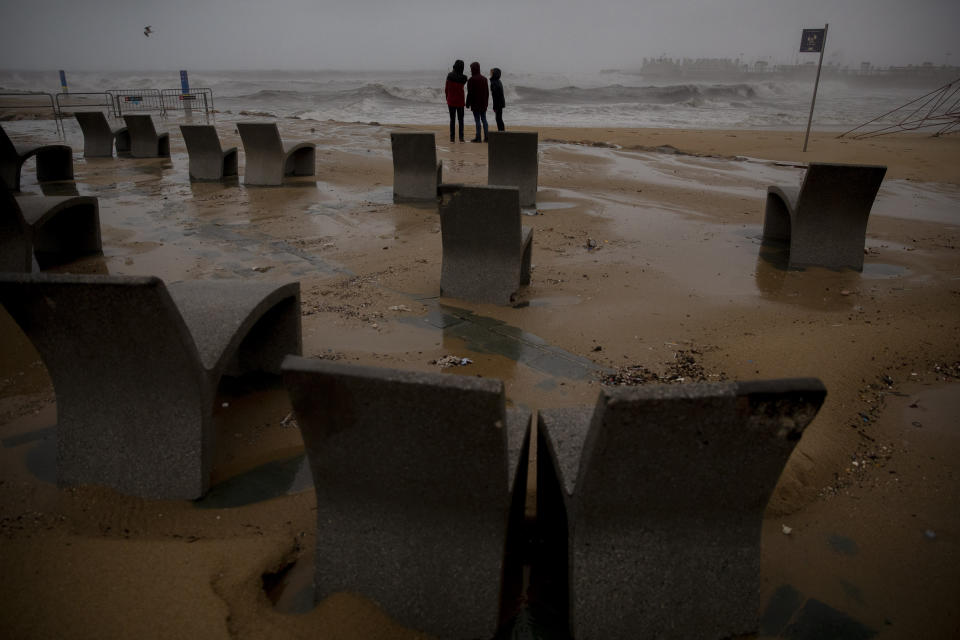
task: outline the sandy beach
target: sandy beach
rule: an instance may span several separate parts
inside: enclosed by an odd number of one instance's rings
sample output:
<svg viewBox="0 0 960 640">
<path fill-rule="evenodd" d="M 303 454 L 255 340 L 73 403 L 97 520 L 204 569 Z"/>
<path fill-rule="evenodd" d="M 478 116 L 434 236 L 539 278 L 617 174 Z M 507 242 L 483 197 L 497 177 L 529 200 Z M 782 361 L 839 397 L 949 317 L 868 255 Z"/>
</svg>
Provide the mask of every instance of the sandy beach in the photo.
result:
<svg viewBox="0 0 960 640">
<path fill-rule="evenodd" d="M 503 379 L 509 404 L 532 410 L 594 404 L 603 377 L 646 368 L 664 378 L 723 381 L 818 376 L 828 389 L 827 401 L 796 447 L 768 507 L 763 536 L 760 638 L 783 634 L 778 621 L 832 620 L 852 638 L 960 638 L 960 422 L 960 137 L 901 134 L 857 140 L 814 131 L 804 154 L 802 131 L 537 128 L 541 157 L 537 208 L 526 210 L 523 223 L 534 228 L 532 281 L 514 306 L 479 305 L 440 296 L 441 240 L 436 206 L 392 203 L 391 130 L 434 130 L 445 182 L 486 184 L 486 146 L 447 142 L 445 122 L 427 126 L 280 120 L 283 139 L 317 142 L 317 176 L 288 178 L 283 187 L 244 187 L 244 158 L 233 114 L 220 113 L 215 121 L 223 146 L 240 146 L 240 181 L 190 183 L 186 150 L 175 118 L 154 119 L 171 137 L 171 159 L 82 158 L 82 137 L 76 123 L 67 121 L 67 142 L 74 148 L 75 182 L 40 186 L 29 161 L 22 178 L 23 193 L 76 193 L 99 197 L 104 253 L 55 269 L 60 272 L 158 276 L 167 281 L 231 276 L 301 281 L 304 355 L 407 370 L 440 371 L 436 362 L 449 354 L 473 360 L 446 373 Z M 56 488 L 54 467 L 56 410 L 53 387 L 36 352 L 5 311 L 0 314 L 0 628 L 7 638 L 425 638 L 400 626 L 365 598 L 341 593 L 308 610 L 296 598 L 308 581 L 316 532 L 313 492 L 307 486 L 280 487 L 273 496 L 254 496 L 243 490 L 245 479 L 302 455 L 303 444 L 279 382 L 224 384 L 215 403 L 217 438 L 211 496 L 198 502 L 142 500 L 97 487 Z M 798 185 L 811 161 L 883 164 L 889 169 L 869 220 L 863 273 L 813 268 L 790 272 L 759 245 L 767 185 Z M 55 138 L 51 120 L 3 123 L 13 140 L 38 142 Z M 515 327 L 531 339 L 506 348 L 474 328 Z M 452 328 L 433 321 L 440 312 L 464 319 Z"/>
</svg>

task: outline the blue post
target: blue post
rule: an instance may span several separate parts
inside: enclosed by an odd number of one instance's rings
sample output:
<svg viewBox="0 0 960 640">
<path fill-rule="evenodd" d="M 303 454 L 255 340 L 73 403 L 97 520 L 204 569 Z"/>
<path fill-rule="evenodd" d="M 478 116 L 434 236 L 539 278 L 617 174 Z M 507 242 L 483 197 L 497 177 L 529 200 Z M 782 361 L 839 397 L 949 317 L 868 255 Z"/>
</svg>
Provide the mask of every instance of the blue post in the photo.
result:
<svg viewBox="0 0 960 640">
<path fill-rule="evenodd" d="M 184 114 L 189 117 L 192 116 L 192 105 L 191 101 L 193 97 L 190 94 L 188 75 L 187 70 L 180 70 L 181 88 L 181 100 L 184 104 Z"/>
<path fill-rule="evenodd" d="M 65 70 L 59 70 L 59 75 L 61 87 L 61 93 L 69 93 L 65 74 Z"/>
</svg>

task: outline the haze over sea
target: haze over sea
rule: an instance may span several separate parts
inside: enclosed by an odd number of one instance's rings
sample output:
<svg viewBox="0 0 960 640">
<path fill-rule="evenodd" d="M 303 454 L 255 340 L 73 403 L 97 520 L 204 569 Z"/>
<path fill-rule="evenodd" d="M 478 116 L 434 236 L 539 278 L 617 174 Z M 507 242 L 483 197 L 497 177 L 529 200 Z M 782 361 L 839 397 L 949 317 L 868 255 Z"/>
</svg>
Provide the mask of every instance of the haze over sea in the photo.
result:
<svg viewBox="0 0 960 640">
<path fill-rule="evenodd" d="M 503 80 L 507 105 L 504 116 L 509 125 L 542 126 L 641 127 L 721 129 L 792 129 L 805 128 L 813 90 L 815 68 L 807 74 L 785 78 L 761 74 L 745 74 L 733 80 L 718 81 L 644 76 L 638 73 L 615 71 L 572 73 L 518 73 L 504 70 Z M 319 71 L 189 71 L 190 87 L 212 89 L 216 111 L 228 117 L 296 118 L 305 120 L 412 124 L 443 123 L 448 119 L 443 90 L 447 68 L 424 71 L 382 72 Z M 821 78 L 813 124 L 815 130 L 843 130 L 857 126 L 938 88 L 935 82 L 930 86 L 899 86 Z M 179 89 L 179 72 L 67 72 L 70 92 L 100 92 L 112 89 Z M 19 91 L 59 92 L 57 71 L 0 71 L 0 92 Z"/>
</svg>

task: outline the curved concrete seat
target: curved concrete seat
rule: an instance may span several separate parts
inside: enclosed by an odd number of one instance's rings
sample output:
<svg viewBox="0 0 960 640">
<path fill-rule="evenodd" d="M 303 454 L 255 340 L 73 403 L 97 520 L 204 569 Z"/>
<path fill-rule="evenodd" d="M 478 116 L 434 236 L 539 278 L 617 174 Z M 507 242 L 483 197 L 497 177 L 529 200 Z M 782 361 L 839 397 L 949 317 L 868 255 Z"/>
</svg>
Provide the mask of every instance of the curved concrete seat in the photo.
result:
<svg viewBox="0 0 960 640">
<path fill-rule="evenodd" d="M 189 157 L 189 174 L 192 180 L 219 180 L 229 176 L 236 176 L 238 172 L 238 154 L 237 147 L 223 149 L 214 126 L 210 125 L 181 125 L 180 127 Z"/>
<path fill-rule="evenodd" d="M 79 111 L 74 114 L 81 128 L 84 138 L 84 157 L 113 157 L 115 147 L 118 154 L 130 152 L 130 138 L 127 127 L 111 127 L 106 117 L 102 111 Z"/>
<path fill-rule="evenodd" d="M 213 445 L 212 406 L 220 377 L 258 370 L 278 373 L 284 355 L 301 351 L 299 283 L 217 280 L 166 284 L 154 277 L 28 274 L 0 274 L 0 300 L 40 353 L 52 379 L 57 401 L 57 453 L 58 481 L 60 485 L 101 484 L 127 494 L 156 499 L 193 499 L 202 496 L 209 486 Z"/>
<path fill-rule="evenodd" d="M 352 591 L 372 600 L 402 624 L 444 638 L 493 638 L 500 615 L 501 592 L 513 593 L 521 577 L 505 558 L 509 527 L 523 520 L 530 412 L 506 409 L 502 382 L 491 379 L 356 366 L 290 356 L 284 361 L 283 374 L 309 459 L 317 496 L 317 540 L 314 582 L 318 601 L 338 591 Z"/>
<path fill-rule="evenodd" d="M 442 163 L 437 161 L 435 135 L 430 132 L 391 132 L 391 143 L 394 172 L 393 198 L 395 202 L 408 201 L 435 201 L 438 196 L 438 187 L 442 181 Z"/>
<path fill-rule="evenodd" d="M 130 114 L 123 116 L 128 131 L 130 143 L 130 154 L 135 158 L 169 157 L 170 151 L 169 134 L 166 132 L 158 133 L 153 122 L 152 116 L 148 114 Z"/>
<path fill-rule="evenodd" d="M 296 175 L 301 176 L 316 175 L 315 144 L 308 142 L 283 143 L 276 123 L 239 122 L 237 126 L 245 153 L 245 164 L 244 185 L 282 185 L 283 175 Z"/>
<path fill-rule="evenodd" d="M 517 186 L 520 193 L 520 206 L 535 206 L 538 186 L 538 132 L 502 132 L 489 132 L 488 155 L 488 185 Z"/>
<path fill-rule="evenodd" d="M 862 270 L 867 222 L 874 201 L 886 171 L 885 166 L 826 163 L 810 163 L 800 188 L 776 186 L 768 187 L 764 219 L 763 242 L 790 242 L 789 267 L 806 265 Z"/>
<path fill-rule="evenodd" d="M 595 407 L 538 411 L 538 528 L 551 545 L 540 566 L 533 566 L 531 580 L 539 589 L 541 584 L 560 586 L 554 598 L 565 611 L 569 605 L 571 635 L 579 640 L 594 638 L 721 638 L 756 633 L 759 622 L 761 524 L 766 504 L 796 443 L 821 406 L 827 392 L 818 379 L 786 379 L 755 382 L 648 386 L 602 389 Z"/>
<path fill-rule="evenodd" d="M 10 190 L 16 192 L 20 190 L 20 180 L 23 163 L 32 156 L 36 156 L 36 173 L 38 182 L 65 180 L 72 180 L 74 176 L 72 148 L 64 144 L 28 145 L 14 144 L 0 125 L 0 181 Z"/>
<path fill-rule="evenodd" d="M 442 247 L 441 294 L 470 301 L 509 304 L 521 285 L 529 284 L 533 232 L 531 228 L 522 226 L 518 187 L 472 186 L 447 184 L 442 186 L 440 210 Z"/>
<path fill-rule="evenodd" d="M 15 196 L 5 187 L 0 186 L 0 271 L 30 273 L 33 269 L 35 261 L 38 269 L 68 262 L 80 256 L 101 252 L 101 237 L 98 198 L 85 196 Z"/>
</svg>

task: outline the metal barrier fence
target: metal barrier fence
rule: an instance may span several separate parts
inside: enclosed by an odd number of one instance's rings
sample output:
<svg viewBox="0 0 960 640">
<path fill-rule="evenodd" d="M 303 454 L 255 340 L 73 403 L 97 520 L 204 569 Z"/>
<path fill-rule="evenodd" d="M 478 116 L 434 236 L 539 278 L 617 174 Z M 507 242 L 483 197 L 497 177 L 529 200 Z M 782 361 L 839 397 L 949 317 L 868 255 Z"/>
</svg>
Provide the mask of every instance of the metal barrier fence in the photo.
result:
<svg viewBox="0 0 960 640">
<path fill-rule="evenodd" d="M 111 89 L 106 92 L 111 98 L 115 112 L 118 117 L 130 112 L 158 111 L 161 115 L 165 115 L 165 109 L 160 91 L 156 89 Z"/>
<path fill-rule="evenodd" d="M 111 116 L 115 115 L 115 111 L 113 107 L 113 102 L 110 97 L 106 92 L 80 92 L 78 93 L 60 93 L 55 96 L 58 113 L 62 116 L 65 108 L 108 108 Z"/>
<path fill-rule="evenodd" d="M 31 110 L 35 109 L 48 110 L 53 117 L 57 131 L 58 136 L 62 134 L 62 130 L 58 112 L 53 95 L 49 93 L 37 92 L 12 92 L 8 93 L 0 93 L 0 109 L 17 110 Z"/>
<path fill-rule="evenodd" d="M 0 93 L 0 110 L 35 110 L 48 111 L 54 120 L 58 135 L 62 136 L 66 135 L 63 125 L 63 113 L 73 108 L 99 108 L 106 109 L 111 117 L 121 118 L 124 113 L 150 111 L 158 112 L 162 116 L 166 116 L 167 111 L 190 113 L 194 111 L 201 112 L 208 118 L 214 111 L 213 94 L 210 88 L 195 88 L 184 94 L 183 89 L 113 89 L 102 92 L 59 93 L 55 95 L 43 92 L 16 92 Z"/>
<path fill-rule="evenodd" d="M 184 93 L 182 89 L 165 89 L 161 90 L 162 101 L 165 111 L 182 111 L 187 112 L 198 111 L 202 111 L 207 118 L 213 110 L 213 97 L 212 90 L 207 88 L 193 88 L 188 93 Z"/>
</svg>

